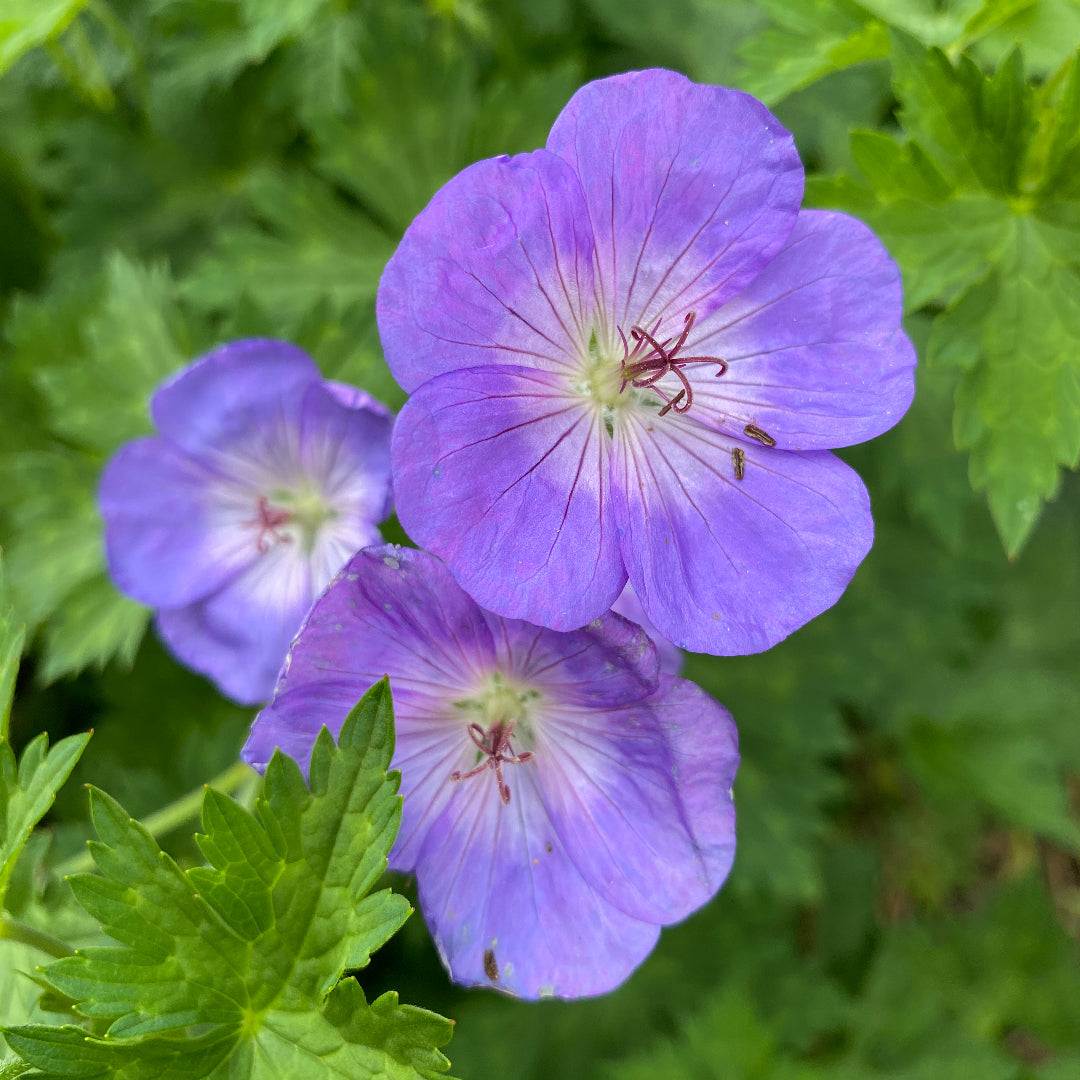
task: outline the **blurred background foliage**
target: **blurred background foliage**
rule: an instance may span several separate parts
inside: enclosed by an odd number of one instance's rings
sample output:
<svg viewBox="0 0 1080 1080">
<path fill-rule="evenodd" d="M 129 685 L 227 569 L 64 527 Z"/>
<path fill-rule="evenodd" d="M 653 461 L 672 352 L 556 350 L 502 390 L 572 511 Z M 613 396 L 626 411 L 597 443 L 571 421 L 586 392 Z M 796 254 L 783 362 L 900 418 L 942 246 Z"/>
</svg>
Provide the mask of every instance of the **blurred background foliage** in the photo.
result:
<svg viewBox="0 0 1080 1080">
<path fill-rule="evenodd" d="M 148 629 L 147 611 L 113 591 L 105 574 L 94 492 L 100 467 L 121 442 L 147 430 L 146 397 L 161 378 L 218 340 L 255 333 L 294 339 L 332 375 L 362 385 L 396 407 L 403 399 L 381 359 L 372 308 L 379 272 L 403 229 L 439 185 L 476 157 L 541 146 L 552 118 L 581 81 L 632 67 L 665 65 L 760 95 L 793 131 L 809 172 L 808 201 L 857 213 L 878 230 L 901 265 L 920 363 L 915 407 L 895 432 L 847 454 L 871 489 L 878 529 L 875 548 L 838 606 L 765 656 L 689 659 L 687 672 L 732 709 L 740 725 L 739 852 L 733 876 L 718 901 L 673 931 L 623 989 L 597 1002 L 528 1005 L 448 986 L 419 916 L 382 952 L 363 980 L 459 1020 L 450 1054 L 460 1077 L 885 1078 L 892 1080 L 1074 1080 L 1080 1072 L 1080 485 L 1073 475 L 1080 452 L 1080 3 L 1072 0 L 81 0 L 0 0 L 0 530 L 11 602 L 31 637 L 11 723 L 16 748 L 38 732 L 97 731 L 75 776 L 103 785 L 136 814 L 154 811 L 232 761 L 251 717 L 170 660 Z M 79 914 L 47 871 L 85 839 L 85 797 L 75 783 L 66 788 L 10 891 L 21 915 L 79 936 Z M 0 978 L 0 1023 L 24 1020 L 35 996 L 28 981 Z M 0 973 L 35 962 L 0 941 Z"/>
</svg>

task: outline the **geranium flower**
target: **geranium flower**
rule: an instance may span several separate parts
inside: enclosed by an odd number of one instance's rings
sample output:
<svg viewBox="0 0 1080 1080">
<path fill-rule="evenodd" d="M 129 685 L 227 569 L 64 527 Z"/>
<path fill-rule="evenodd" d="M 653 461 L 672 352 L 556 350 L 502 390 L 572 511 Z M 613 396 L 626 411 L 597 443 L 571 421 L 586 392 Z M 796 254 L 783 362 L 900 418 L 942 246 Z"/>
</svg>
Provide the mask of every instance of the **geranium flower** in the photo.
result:
<svg viewBox="0 0 1080 1080">
<path fill-rule="evenodd" d="M 156 609 L 156 624 L 162 639 L 182 662 L 208 676 L 228 695 L 243 704 L 267 701 L 288 646 L 313 599 L 356 549 L 379 540 L 377 525 L 389 512 L 389 444 L 391 417 L 383 406 L 356 388 L 323 381 L 314 362 L 302 350 L 282 342 L 252 339 L 227 344 L 202 357 L 160 387 L 151 400 L 151 414 L 159 434 L 123 445 L 104 471 L 99 492 L 109 571 L 122 592 Z"/>
<path fill-rule="evenodd" d="M 260 768 L 276 747 L 305 763 L 321 725 L 336 731 L 366 688 L 389 673 L 396 714 L 394 767 L 401 770 L 403 822 L 390 858 L 392 868 L 417 874 L 420 904 L 443 960 L 456 982 L 498 988 L 525 998 L 600 994 L 620 984 L 654 947 L 661 926 L 679 921 L 713 896 L 730 870 L 735 845 L 732 785 L 738 759 L 735 729 L 728 712 L 692 683 L 659 673 L 655 649 L 639 627 L 608 613 L 578 632 L 560 633 L 485 613 L 461 590 L 439 560 L 424 552 L 387 545 L 358 553 L 316 602 L 289 654 L 273 702 L 257 717 L 243 757 Z"/>
<path fill-rule="evenodd" d="M 654 627 L 678 646 L 719 654 L 752 653 L 769 647 L 836 602 L 872 543 L 868 493 L 856 474 L 828 450 L 867 440 L 897 423 L 913 397 L 914 350 L 902 330 L 899 271 L 868 228 L 844 214 L 800 210 L 804 174 L 791 137 L 762 104 L 745 94 L 653 69 L 604 79 L 579 89 L 555 122 L 545 150 L 478 162 L 449 181 L 411 225 L 385 271 L 378 296 L 379 329 L 391 370 L 411 396 L 395 427 L 393 454 L 397 511 L 412 538 L 444 559 L 458 582 L 489 610 L 563 630 L 583 625 L 611 607 L 628 578 Z"/>
</svg>

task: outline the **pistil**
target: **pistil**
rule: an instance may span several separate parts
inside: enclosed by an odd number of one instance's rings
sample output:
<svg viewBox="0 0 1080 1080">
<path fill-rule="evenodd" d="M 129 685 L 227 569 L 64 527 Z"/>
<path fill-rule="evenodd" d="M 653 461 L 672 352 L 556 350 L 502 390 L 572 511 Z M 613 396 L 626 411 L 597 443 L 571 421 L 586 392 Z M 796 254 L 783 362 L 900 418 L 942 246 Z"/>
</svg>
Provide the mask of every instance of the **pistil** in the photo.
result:
<svg viewBox="0 0 1080 1080">
<path fill-rule="evenodd" d="M 282 527 L 292 521 L 292 514 L 287 510 L 272 505 L 266 496 L 259 496 L 257 503 L 257 514 L 251 523 L 259 528 L 255 544 L 259 554 L 265 554 L 277 543 L 291 543 L 292 537 L 287 533 L 282 531 Z"/>
<path fill-rule="evenodd" d="M 479 751 L 481 756 L 476 765 L 467 771 L 457 770 L 449 776 L 452 782 L 461 782 L 490 771 L 494 774 L 500 798 L 504 805 L 509 804 L 511 797 L 510 788 L 503 775 L 503 765 L 522 765 L 534 757 L 532 751 L 515 752 L 511 741 L 516 727 L 520 722 L 528 735 L 528 703 L 538 697 L 537 691 L 516 686 L 496 671 L 491 677 L 490 683 L 475 697 L 456 702 L 456 707 L 479 715 L 482 722 L 472 721 L 465 726 L 468 736 Z"/>
<path fill-rule="evenodd" d="M 663 416 L 673 410 L 680 415 L 688 412 L 693 402 L 693 387 L 684 370 L 687 366 L 704 364 L 718 367 L 714 377 L 721 377 L 729 366 L 723 358 L 703 355 L 679 356 L 693 327 L 696 316 L 694 312 L 688 312 L 684 319 L 684 327 L 677 338 L 668 338 L 661 342 L 655 337 L 660 325 L 659 319 L 650 332 L 639 325 L 630 327 L 630 336 L 634 343 L 632 350 L 621 327 L 619 333 L 623 347 L 620 394 L 629 386 L 651 390 L 665 402 L 658 415 Z M 658 383 L 668 374 L 674 375 L 683 386 L 674 396 L 670 396 Z"/>
</svg>

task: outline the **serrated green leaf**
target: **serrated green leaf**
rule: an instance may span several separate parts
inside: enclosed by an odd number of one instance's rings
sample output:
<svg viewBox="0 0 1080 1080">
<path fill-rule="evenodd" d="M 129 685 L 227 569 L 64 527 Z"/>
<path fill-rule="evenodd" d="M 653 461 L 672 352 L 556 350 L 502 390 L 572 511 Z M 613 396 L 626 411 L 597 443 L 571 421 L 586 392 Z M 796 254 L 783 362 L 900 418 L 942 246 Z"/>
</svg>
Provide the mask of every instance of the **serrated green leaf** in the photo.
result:
<svg viewBox="0 0 1080 1080">
<path fill-rule="evenodd" d="M 41 733 L 27 745 L 18 761 L 7 742 L 0 740 L 0 907 L 16 862 L 35 827 L 52 805 L 57 793 L 75 766 L 89 739 L 89 734 L 74 735 L 62 740 L 49 750 L 47 734 Z"/>
<path fill-rule="evenodd" d="M 66 1057 L 67 1037 L 30 1028 L 10 1033 L 9 1041 L 26 1059 L 58 1073 L 82 1067 L 85 1052 L 123 1077 L 145 1077 L 150 1053 L 163 1053 L 185 1035 L 206 1049 L 205 1071 L 183 1075 L 244 1077 L 431 1077 L 448 1067 L 438 1049 L 450 1036 L 450 1023 L 430 1013 L 397 1004 L 396 995 L 385 995 L 368 1005 L 358 985 L 341 977 L 360 965 L 399 928 L 411 909 L 400 897 L 368 892 L 382 873 L 401 817 L 396 774 L 385 774 L 393 751 L 393 714 L 386 681 L 369 691 L 345 721 L 337 745 L 324 729 L 312 755 L 309 790 L 295 762 L 277 752 L 271 762 L 253 813 L 211 789 L 205 794 L 199 844 L 210 865 L 183 871 L 160 849 L 149 833 L 106 794 L 91 788 L 91 811 L 96 835 L 90 849 L 101 873 L 70 878 L 75 896 L 119 945 L 87 948 L 48 967 L 48 983 L 75 1001 L 81 1014 L 109 1023 L 108 1042 L 84 1039 Z M 100 1058 L 116 1042 L 116 1058 Z"/>
<path fill-rule="evenodd" d="M 963 380 L 957 400 L 955 424 L 957 446 L 971 451 L 971 479 L 976 490 L 986 491 L 992 514 L 1010 558 L 1018 554 L 1032 531 L 1044 502 L 1056 496 L 1060 483 L 1059 467 L 1076 468 L 1080 463 L 1080 356 L 1075 345 L 1080 336 L 1080 271 L 1058 260 L 1045 241 L 1037 220 L 1017 220 L 1013 237 L 993 279 L 994 296 L 974 334 L 967 338 L 980 352 L 980 361 Z M 1080 253 L 1080 229 L 1075 234 Z"/>
<path fill-rule="evenodd" d="M 1067 163 L 1080 160 L 1080 81 L 1075 60 L 1038 94 L 1025 83 L 1018 53 L 1011 53 L 989 78 L 963 56 L 954 66 L 940 50 L 925 50 L 910 37 L 895 36 L 895 81 L 906 139 L 857 132 L 851 149 L 866 183 L 834 180 L 809 184 L 808 197 L 817 204 L 844 207 L 868 220 L 879 232 L 903 269 L 909 311 L 931 303 L 944 306 L 929 335 L 929 358 L 959 370 L 954 426 L 956 446 L 969 452 L 971 486 L 985 494 L 1007 554 L 1016 557 L 1030 535 L 1045 502 L 1057 495 L 1061 469 L 1080 465 L 1080 355 L 1074 346 L 1080 329 L 1080 191 L 1070 195 L 1075 171 Z"/>
</svg>

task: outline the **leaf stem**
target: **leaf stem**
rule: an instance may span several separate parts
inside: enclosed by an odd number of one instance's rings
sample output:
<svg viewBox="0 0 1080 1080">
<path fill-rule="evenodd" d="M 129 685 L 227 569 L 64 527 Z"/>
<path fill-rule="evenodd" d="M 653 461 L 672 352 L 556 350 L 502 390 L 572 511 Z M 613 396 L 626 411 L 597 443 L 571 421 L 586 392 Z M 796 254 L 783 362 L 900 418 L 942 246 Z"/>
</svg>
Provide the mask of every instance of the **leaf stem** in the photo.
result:
<svg viewBox="0 0 1080 1080">
<path fill-rule="evenodd" d="M 0 940 L 9 940 L 26 945 L 55 958 L 62 958 L 72 955 L 74 950 L 59 939 L 13 918 L 7 915 L 0 914 Z"/>
<path fill-rule="evenodd" d="M 225 794 L 232 794 L 257 775 L 245 762 L 236 762 L 208 782 L 155 812 L 143 819 L 142 825 L 156 838 L 166 835 L 182 825 L 198 817 L 206 789 L 211 788 Z M 60 877 L 93 870 L 94 862 L 88 850 L 84 850 L 56 865 L 56 872 Z"/>
</svg>

